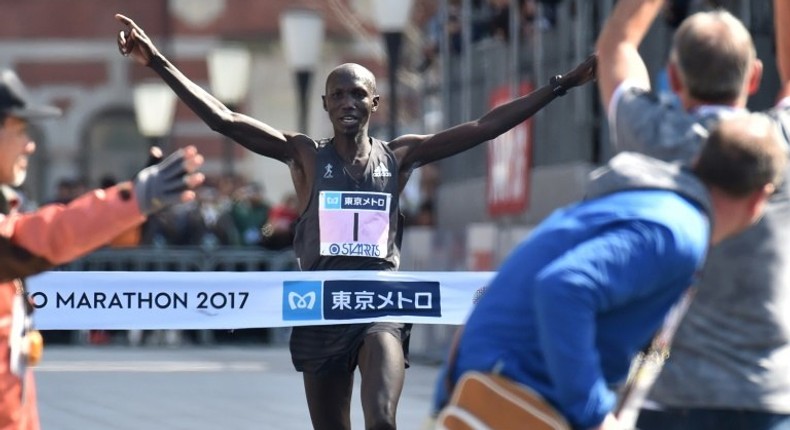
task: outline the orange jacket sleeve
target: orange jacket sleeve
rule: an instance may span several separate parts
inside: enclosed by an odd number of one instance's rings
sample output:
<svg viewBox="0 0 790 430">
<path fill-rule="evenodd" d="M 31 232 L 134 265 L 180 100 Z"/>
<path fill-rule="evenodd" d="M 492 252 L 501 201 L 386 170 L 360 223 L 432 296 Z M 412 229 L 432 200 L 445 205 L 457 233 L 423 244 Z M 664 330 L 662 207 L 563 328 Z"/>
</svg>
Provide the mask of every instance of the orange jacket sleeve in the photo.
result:
<svg viewBox="0 0 790 430">
<path fill-rule="evenodd" d="M 139 210 L 131 183 L 127 182 L 102 190 L 94 190 L 79 197 L 67 205 L 54 204 L 43 206 L 34 212 L 4 216 L 0 216 L 0 235 L 7 237 L 14 243 L 35 255 L 46 259 L 55 264 L 62 264 L 75 259 L 104 245 L 124 231 L 143 222 L 146 218 Z"/>
</svg>

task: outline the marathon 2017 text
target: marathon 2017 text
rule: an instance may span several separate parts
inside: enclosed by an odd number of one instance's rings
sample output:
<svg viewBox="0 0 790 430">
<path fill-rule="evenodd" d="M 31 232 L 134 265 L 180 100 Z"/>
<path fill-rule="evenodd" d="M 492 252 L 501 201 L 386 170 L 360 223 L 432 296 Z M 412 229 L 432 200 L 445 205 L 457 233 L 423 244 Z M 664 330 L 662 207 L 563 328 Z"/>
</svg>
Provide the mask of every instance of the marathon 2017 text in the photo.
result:
<svg viewBox="0 0 790 430">
<path fill-rule="evenodd" d="M 224 309 L 243 309 L 249 296 L 249 292 L 167 292 L 161 291 L 159 292 L 116 292 L 112 293 L 96 292 L 57 292 L 53 295 L 42 292 L 35 292 L 30 295 L 35 308 L 53 307 L 57 308 L 82 309 L 185 309 L 189 308 L 217 310 Z"/>
</svg>

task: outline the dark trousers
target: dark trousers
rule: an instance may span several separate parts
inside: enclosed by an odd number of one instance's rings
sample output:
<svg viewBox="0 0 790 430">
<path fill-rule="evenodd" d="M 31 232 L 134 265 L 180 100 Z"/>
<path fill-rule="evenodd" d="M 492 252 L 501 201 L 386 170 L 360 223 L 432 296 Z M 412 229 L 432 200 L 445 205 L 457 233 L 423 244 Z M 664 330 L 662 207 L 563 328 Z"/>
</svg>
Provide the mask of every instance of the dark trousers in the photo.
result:
<svg viewBox="0 0 790 430">
<path fill-rule="evenodd" d="M 675 408 L 666 408 L 660 411 L 644 409 L 640 411 L 636 426 L 640 430 L 772 430 L 790 430 L 790 415 L 755 411 L 727 409 Z"/>
</svg>

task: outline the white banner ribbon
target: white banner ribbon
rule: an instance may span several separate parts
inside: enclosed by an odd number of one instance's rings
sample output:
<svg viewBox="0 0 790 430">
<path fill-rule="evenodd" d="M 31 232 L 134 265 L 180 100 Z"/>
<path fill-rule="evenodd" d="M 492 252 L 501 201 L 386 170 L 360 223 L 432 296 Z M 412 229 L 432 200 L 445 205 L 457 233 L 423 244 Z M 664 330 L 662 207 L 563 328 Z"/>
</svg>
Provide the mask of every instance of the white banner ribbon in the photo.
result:
<svg viewBox="0 0 790 430">
<path fill-rule="evenodd" d="M 27 287 L 36 308 L 34 315 L 36 328 L 45 330 L 130 329 L 221 329 L 343 324 L 378 321 L 458 325 L 465 321 L 474 303 L 493 277 L 494 272 L 458 272 L 285 271 L 281 272 L 49 272 L 27 279 Z"/>
</svg>

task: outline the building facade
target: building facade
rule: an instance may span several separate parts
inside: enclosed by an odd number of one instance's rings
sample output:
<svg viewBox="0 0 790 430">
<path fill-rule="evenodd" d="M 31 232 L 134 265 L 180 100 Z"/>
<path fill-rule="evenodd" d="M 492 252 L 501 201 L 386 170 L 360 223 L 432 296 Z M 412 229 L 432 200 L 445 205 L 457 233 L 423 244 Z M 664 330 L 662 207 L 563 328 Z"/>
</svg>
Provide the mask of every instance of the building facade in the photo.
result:
<svg viewBox="0 0 790 430">
<path fill-rule="evenodd" d="M 152 72 L 119 55 L 115 39 L 122 27 L 114 18 L 115 13 L 125 14 L 140 24 L 155 43 L 186 75 L 210 91 L 206 59 L 211 50 L 227 42 L 245 45 L 253 55 L 248 97 L 237 109 L 281 129 L 294 130 L 298 125 L 294 75 L 285 62 L 279 38 L 279 15 L 288 8 L 300 7 L 318 10 L 324 18 L 326 38 L 308 95 L 308 133 L 319 137 L 326 136 L 332 131 L 320 104 L 324 77 L 332 67 L 346 61 L 360 62 L 378 73 L 385 70 L 383 49 L 370 19 L 367 1 L 219 0 L 149 0 L 140 2 L 93 0 L 50 1 L 46 0 L 0 0 L 4 13 L 0 15 L 0 67 L 15 69 L 30 88 L 33 96 L 38 102 L 55 104 L 65 109 L 62 119 L 42 122 L 33 126 L 38 148 L 26 193 L 40 203 L 52 198 L 57 183 L 62 179 L 83 179 L 89 187 L 98 186 L 98 181 L 107 174 L 121 180 L 130 177 L 144 165 L 149 142 L 136 127 L 132 92 L 137 83 L 159 80 Z M 210 175 L 221 174 L 224 139 L 212 131 L 179 101 L 176 109 L 175 120 L 165 144 L 167 150 L 195 144 L 208 158 L 204 171 Z M 237 145 L 233 145 L 234 170 L 250 180 L 263 183 L 272 202 L 292 189 L 287 167 L 278 162 L 254 155 Z M 374 121 L 374 126 L 385 117 L 380 115 Z"/>
</svg>

